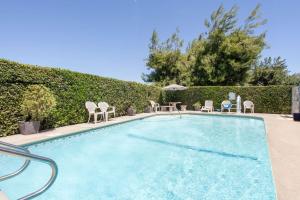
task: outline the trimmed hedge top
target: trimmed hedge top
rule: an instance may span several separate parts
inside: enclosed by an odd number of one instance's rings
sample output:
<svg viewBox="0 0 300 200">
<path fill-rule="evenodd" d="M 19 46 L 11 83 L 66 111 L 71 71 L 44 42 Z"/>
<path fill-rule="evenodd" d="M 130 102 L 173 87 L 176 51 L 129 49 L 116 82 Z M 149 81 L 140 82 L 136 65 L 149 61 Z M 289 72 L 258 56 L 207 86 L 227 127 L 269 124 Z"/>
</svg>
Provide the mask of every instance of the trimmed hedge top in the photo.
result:
<svg viewBox="0 0 300 200">
<path fill-rule="evenodd" d="M 1 85 L 0 90 L 0 136 L 12 135 L 18 133 L 18 122 L 22 119 L 20 106 L 23 93 L 29 85 L 38 84 L 42 84 L 49 88 L 56 95 L 57 104 L 56 108 L 49 117 L 42 122 L 43 128 L 48 128 L 80 123 L 86 122 L 87 118 L 87 113 L 85 109 L 85 101 L 91 101 L 97 102 L 104 101 L 116 107 L 116 115 L 124 115 L 126 108 L 130 105 L 134 105 L 139 113 L 149 104 L 148 100 L 152 100 L 159 101 L 161 90 L 160 88 L 134 82 L 123 81 L 114 79 L 101 77 L 94 75 L 80 73 L 62 69 L 41 67 L 31 65 L 27 65 L 0 59 L 0 81 Z"/>
</svg>

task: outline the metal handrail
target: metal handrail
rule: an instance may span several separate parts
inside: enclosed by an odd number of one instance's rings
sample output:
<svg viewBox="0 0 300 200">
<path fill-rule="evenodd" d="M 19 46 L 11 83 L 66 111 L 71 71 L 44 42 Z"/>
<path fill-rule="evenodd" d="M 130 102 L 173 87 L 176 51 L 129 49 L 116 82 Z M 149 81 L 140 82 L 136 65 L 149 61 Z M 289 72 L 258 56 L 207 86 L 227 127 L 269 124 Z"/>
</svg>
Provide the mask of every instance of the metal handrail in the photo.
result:
<svg viewBox="0 0 300 200">
<path fill-rule="evenodd" d="M 182 116 L 182 115 L 179 109 L 175 106 L 174 105 L 174 110 L 177 111 L 180 117 L 181 120 Z"/>
<path fill-rule="evenodd" d="M 3 147 L 0 146 L 0 152 L 2 152 L 6 154 L 14 156 L 19 157 L 25 158 L 29 160 L 33 160 L 48 164 L 51 168 L 52 169 L 51 176 L 47 183 L 44 186 L 37 190 L 25 196 L 18 199 L 19 200 L 26 200 L 31 199 L 41 194 L 49 189 L 56 179 L 57 178 L 58 168 L 56 162 L 51 159 L 37 155 L 30 153 L 25 152 L 17 150 L 15 150 Z"/>
<path fill-rule="evenodd" d="M 181 120 L 182 117 L 181 113 L 178 108 L 177 111 L 179 114 Z"/>
<path fill-rule="evenodd" d="M 5 180 L 13 177 L 21 173 L 29 166 L 30 162 L 29 158 L 28 160 L 27 158 L 24 163 L 19 169 L 14 172 L 11 173 L 3 176 L 0 176 L 0 181 L 4 181 Z M 9 147 L 10 148 L 17 149 L 23 151 L 27 153 L 29 153 L 31 152 L 27 149 L 26 148 L 11 144 L 3 142 L 0 141 L 0 145 Z"/>
</svg>

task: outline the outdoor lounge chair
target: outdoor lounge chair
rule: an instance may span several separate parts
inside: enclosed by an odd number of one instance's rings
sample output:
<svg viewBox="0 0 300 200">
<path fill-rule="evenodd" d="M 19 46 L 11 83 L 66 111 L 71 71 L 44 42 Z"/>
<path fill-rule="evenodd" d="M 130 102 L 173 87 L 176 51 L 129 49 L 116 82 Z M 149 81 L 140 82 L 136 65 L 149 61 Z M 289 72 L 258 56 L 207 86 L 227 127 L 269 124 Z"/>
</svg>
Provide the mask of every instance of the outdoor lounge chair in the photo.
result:
<svg viewBox="0 0 300 200">
<path fill-rule="evenodd" d="M 246 113 L 246 110 L 249 109 L 250 109 L 251 113 L 254 113 L 254 103 L 251 101 L 248 100 L 243 102 L 244 108 L 244 113 Z"/>
<path fill-rule="evenodd" d="M 231 112 L 232 104 L 229 100 L 224 100 L 221 104 L 221 112 L 224 112 L 224 110 L 229 110 L 227 111 Z"/>
<path fill-rule="evenodd" d="M 113 114 L 115 118 L 115 107 L 113 106 L 109 106 L 109 104 L 105 102 L 99 102 L 98 104 L 98 108 L 102 111 L 100 112 L 104 112 L 106 122 L 107 120 L 108 122 L 108 116 L 109 114 Z"/>
<path fill-rule="evenodd" d="M 160 104 L 159 103 L 155 103 L 153 100 L 149 100 L 151 107 L 152 111 L 156 112 L 161 109 Z"/>
<path fill-rule="evenodd" d="M 85 104 L 86 109 L 87 109 L 89 114 L 88 123 L 90 122 L 90 119 L 93 114 L 94 116 L 94 123 L 98 122 L 97 121 L 98 116 L 100 115 L 100 120 L 102 116 L 103 119 L 104 117 L 104 112 L 96 112 L 97 106 L 94 102 L 87 101 Z"/>
<path fill-rule="evenodd" d="M 213 101 L 211 100 L 207 100 L 206 99 L 205 104 L 206 105 L 202 106 L 201 111 L 213 112 L 214 108 L 213 107 Z"/>
</svg>

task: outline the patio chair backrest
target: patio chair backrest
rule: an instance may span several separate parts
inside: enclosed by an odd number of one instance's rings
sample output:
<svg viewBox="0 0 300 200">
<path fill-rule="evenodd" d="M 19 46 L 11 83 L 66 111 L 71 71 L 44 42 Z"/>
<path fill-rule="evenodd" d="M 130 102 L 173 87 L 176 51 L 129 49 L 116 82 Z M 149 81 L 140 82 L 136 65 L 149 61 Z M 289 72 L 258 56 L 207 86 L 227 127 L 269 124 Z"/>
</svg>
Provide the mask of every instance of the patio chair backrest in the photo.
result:
<svg viewBox="0 0 300 200">
<path fill-rule="evenodd" d="M 224 100 L 222 103 L 222 105 L 226 105 L 231 104 L 231 101 L 227 100 Z"/>
<path fill-rule="evenodd" d="M 206 100 L 205 103 L 205 107 L 209 107 L 209 108 L 213 107 L 213 101 L 211 100 Z"/>
<path fill-rule="evenodd" d="M 100 102 L 99 101 L 98 106 L 101 111 L 102 112 L 106 112 L 107 111 L 109 107 L 108 103 L 104 102 Z"/>
<path fill-rule="evenodd" d="M 155 107 L 155 102 L 151 100 L 149 100 L 150 103 L 152 108 Z"/>
<path fill-rule="evenodd" d="M 251 101 L 248 100 L 243 102 L 245 108 L 252 108 L 254 105 L 255 104 Z"/>
<path fill-rule="evenodd" d="M 232 92 L 229 92 L 228 96 L 229 100 L 236 100 L 236 93 Z"/>
<path fill-rule="evenodd" d="M 231 105 L 231 101 L 227 100 L 225 100 L 222 102 L 222 106 L 225 108 L 231 108 L 232 104 Z"/>
<path fill-rule="evenodd" d="M 88 101 L 85 103 L 85 106 L 89 113 L 95 113 L 95 111 L 97 107 L 97 106 L 94 102 Z"/>
</svg>

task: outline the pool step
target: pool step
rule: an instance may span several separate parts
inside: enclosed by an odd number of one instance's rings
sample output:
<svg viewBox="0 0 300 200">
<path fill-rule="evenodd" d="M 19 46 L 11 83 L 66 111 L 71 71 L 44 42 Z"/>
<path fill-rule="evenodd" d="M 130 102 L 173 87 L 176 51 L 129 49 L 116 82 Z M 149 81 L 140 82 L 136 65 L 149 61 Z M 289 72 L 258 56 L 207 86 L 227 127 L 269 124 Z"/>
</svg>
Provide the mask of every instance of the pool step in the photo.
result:
<svg viewBox="0 0 300 200">
<path fill-rule="evenodd" d="M 9 199 L 4 192 L 0 190 L 0 200 L 9 200 Z"/>
</svg>

